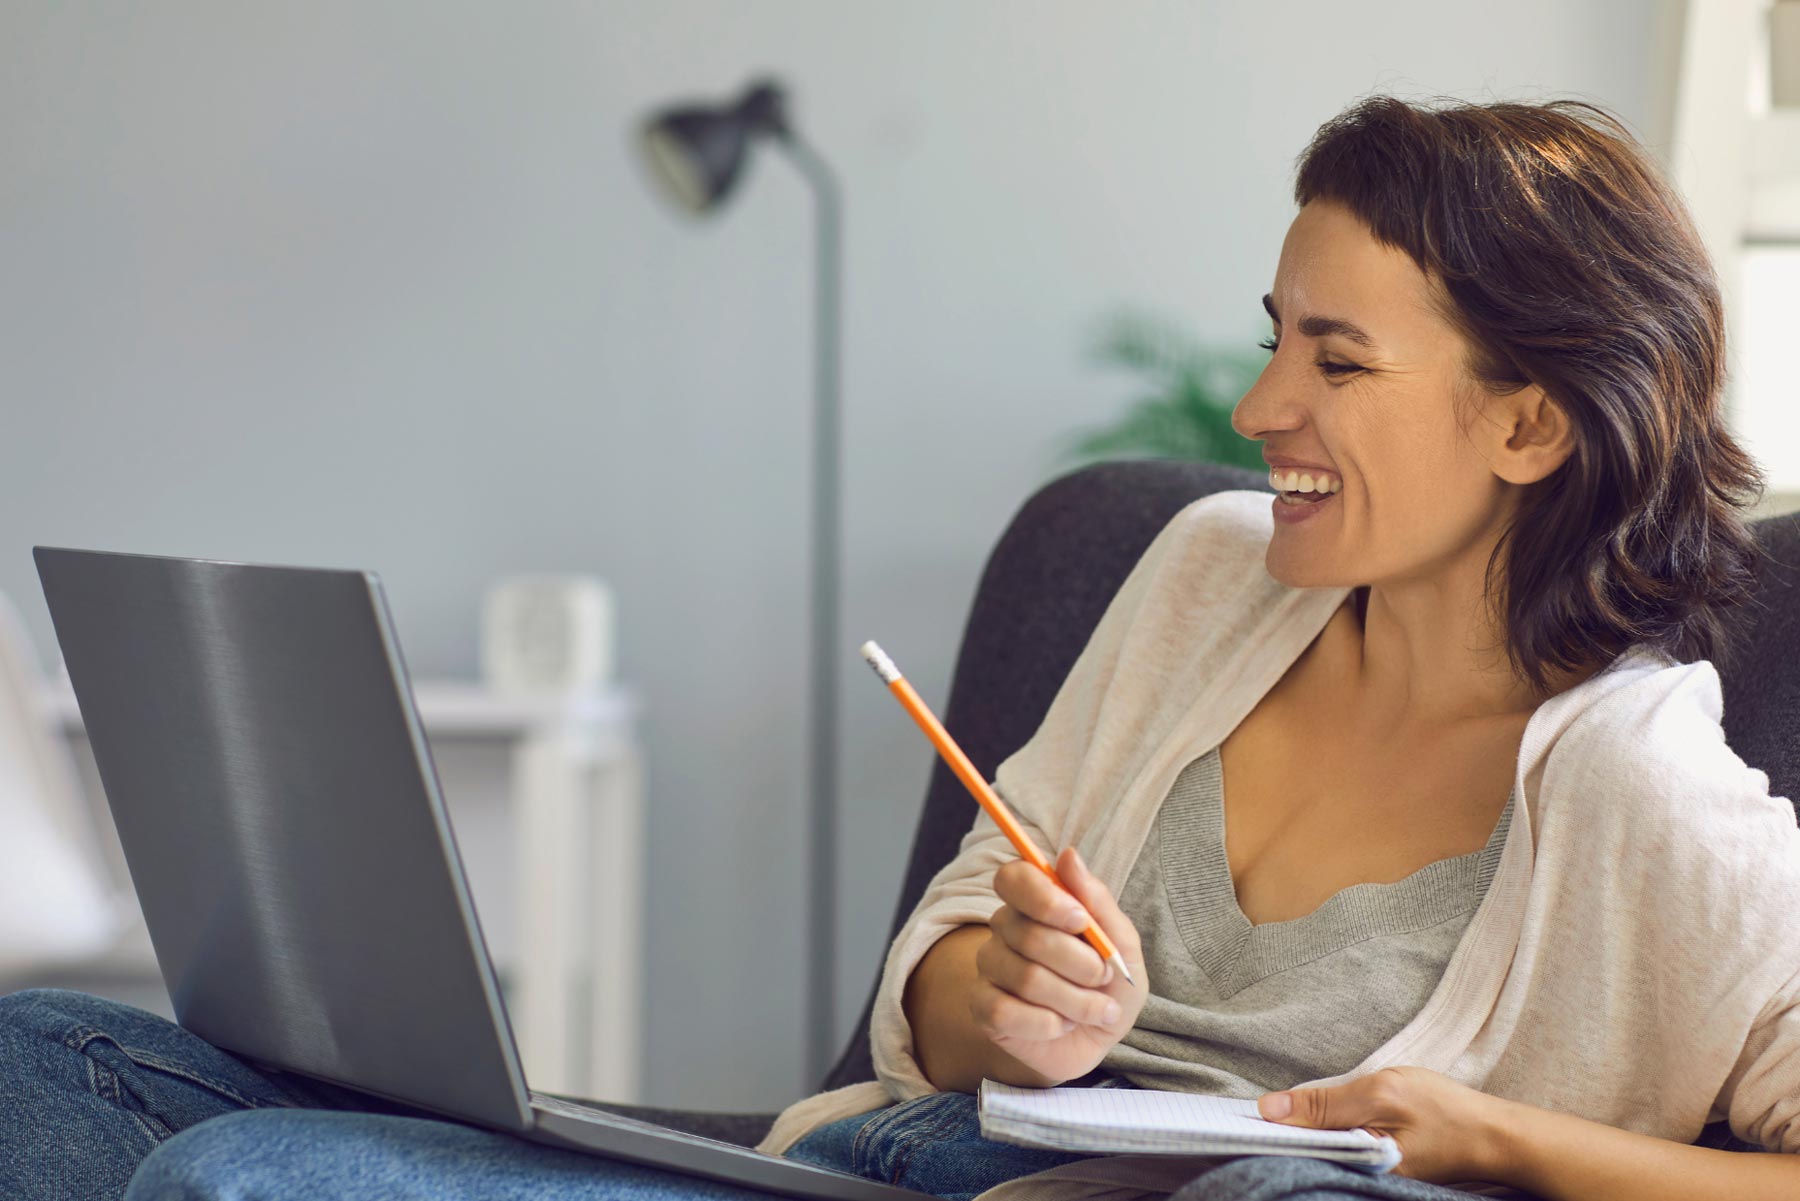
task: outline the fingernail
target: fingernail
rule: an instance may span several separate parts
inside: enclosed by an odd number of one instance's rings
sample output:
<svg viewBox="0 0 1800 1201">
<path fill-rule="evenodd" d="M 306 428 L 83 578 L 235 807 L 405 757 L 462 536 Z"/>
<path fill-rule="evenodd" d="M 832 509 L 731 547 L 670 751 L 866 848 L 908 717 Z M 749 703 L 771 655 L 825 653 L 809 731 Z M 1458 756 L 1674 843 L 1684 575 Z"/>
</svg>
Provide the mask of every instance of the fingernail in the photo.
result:
<svg viewBox="0 0 1800 1201">
<path fill-rule="evenodd" d="M 1103 986 L 1110 983 L 1114 977 L 1114 970 L 1110 962 L 1103 964 L 1103 978 L 1101 982 Z"/>
<path fill-rule="evenodd" d="M 1103 1024 L 1110 1025 L 1114 1023 L 1120 1018 L 1121 1010 L 1117 1002 L 1109 1001 L 1103 1012 Z"/>
<path fill-rule="evenodd" d="M 1292 1096 L 1284 1091 L 1276 1093 L 1266 1094 L 1259 1099 L 1259 1109 L 1265 1118 L 1275 1120 L 1287 1117 L 1292 1109 Z"/>
<path fill-rule="evenodd" d="M 1075 1024 L 1073 1020 L 1064 1018 L 1063 1023 L 1063 1031 L 1065 1034 L 1071 1032 L 1074 1028 Z"/>
<path fill-rule="evenodd" d="M 1086 929 L 1092 920 L 1084 910 L 1078 908 L 1069 912 L 1065 917 L 1065 923 L 1068 929 L 1075 932 L 1080 932 Z"/>
</svg>

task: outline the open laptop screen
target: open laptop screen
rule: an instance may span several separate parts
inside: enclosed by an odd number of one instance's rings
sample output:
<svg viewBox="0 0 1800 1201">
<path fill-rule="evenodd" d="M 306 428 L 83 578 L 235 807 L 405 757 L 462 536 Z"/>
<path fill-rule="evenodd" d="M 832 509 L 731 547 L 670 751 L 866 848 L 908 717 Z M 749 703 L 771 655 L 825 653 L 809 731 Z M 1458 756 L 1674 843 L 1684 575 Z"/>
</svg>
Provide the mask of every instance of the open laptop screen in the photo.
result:
<svg viewBox="0 0 1800 1201">
<path fill-rule="evenodd" d="M 379 582 L 372 573 L 37 547 L 33 554 L 104 788 L 177 1020 L 202 1038 L 250 1059 L 505 1129 L 530 1127 L 525 1086 Z"/>
</svg>

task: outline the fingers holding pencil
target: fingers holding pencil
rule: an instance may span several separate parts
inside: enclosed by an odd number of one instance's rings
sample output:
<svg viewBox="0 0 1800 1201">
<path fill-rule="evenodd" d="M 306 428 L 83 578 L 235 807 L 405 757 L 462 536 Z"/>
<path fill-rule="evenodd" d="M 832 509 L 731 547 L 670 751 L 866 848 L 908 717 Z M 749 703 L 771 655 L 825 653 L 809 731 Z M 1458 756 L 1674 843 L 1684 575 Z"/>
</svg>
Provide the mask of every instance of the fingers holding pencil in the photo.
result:
<svg viewBox="0 0 1800 1201">
<path fill-rule="evenodd" d="M 1059 854 L 1055 866 L 1066 887 L 1020 859 L 1002 864 L 994 874 L 994 890 L 1004 903 L 989 919 L 989 924 L 1019 956 L 1044 965 L 1074 985 L 1089 990 L 1102 990 L 1125 1005 L 1134 991 L 1148 993 L 1135 983 L 1145 977 L 1139 933 L 1103 883 L 1086 868 L 1075 848 L 1069 846 Z M 1101 925 L 1130 967 L 1121 973 L 1112 960 L 1102 959 L 1080 935 L 1092 924 Z M 1104 999 L 1089 998 L 1083 1003 L 1104 1009 Z M 1090 1020 L 1069 1012 L 1071 1018 Z M 1068 990 L 1051 990 L 1066 996 Z"/>
<path fill-rule="evenodd" d="M 1090 918 L 1090 924 L 1097 924 L 1117 950 L 1107 958 L 1107 963 L 1122 975 L 1126 984 L 1134 984 L 1144 976 L 1141 942 L 1134 924 L 1118 904 L 1110 890 L 1090 871 L 1076 848 L 1071 846 L 1061 852 L 1054 866 L 1062 887 L 1072 895 Z"/>
<path fill-rule="evenodd" d="M 978 978 L 970 998 L 970 1013 L 987 1037 L 1011 1056 L 1048 1079 L 1061 1081 L 1077 1077 L 1096 1067 L 1134 1025 L 1147 999 L 1148 989 L 1138 932 L 1102 883 L 1087 870 L 1072 846 L 1058 856 L 1055 866 L 1067 889 L 1021 858 L 1002 863 L 993 876 L 995 891 L 1004 903 L 989 917 L 990 936 L 976 952 Z M 1075 931 L 1089 923 L 1101 924 L 1133 966 L 1138 984 L 1112 969 Z"/>
</svg>

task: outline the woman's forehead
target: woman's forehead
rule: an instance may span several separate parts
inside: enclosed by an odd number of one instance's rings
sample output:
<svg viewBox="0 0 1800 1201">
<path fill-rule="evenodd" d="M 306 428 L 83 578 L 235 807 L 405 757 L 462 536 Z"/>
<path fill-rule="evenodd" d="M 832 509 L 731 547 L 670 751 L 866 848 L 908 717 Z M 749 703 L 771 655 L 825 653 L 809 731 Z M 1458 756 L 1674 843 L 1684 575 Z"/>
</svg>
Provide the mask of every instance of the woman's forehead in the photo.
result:
<svg viewBox="0 0 1800 1201">
<path fill-rule="evenodd" d="M 1435 306 L 1429 279 L 1404 251 L 1378 242 L 1365 225 L 1345 208 L 1314 201 L 1300 210 L 1284 241 L 1269 301 L 1284 330 L 1294 330 L 1308 336 L 1321 336 L 1300 324 L 1311 319 L 1315 323 L 1346 322 L 1367 332 L 1379 350 L 1395 353 L 1419 349 L 1443 339 L 1450 329 Z"/>
</svg>

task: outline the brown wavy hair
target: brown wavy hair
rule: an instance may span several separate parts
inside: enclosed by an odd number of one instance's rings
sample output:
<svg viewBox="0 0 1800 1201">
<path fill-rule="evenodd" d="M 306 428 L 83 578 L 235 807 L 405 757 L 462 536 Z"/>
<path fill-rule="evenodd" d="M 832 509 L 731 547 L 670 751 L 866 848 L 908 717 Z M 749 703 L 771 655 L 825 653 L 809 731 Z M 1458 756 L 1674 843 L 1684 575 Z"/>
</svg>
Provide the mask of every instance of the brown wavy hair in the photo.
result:
<svg viewBox="0 0 1800 1201">
<path fill-rule="evenodd" d="M 1489 595 L 1504 598 L 1508 655 L 1516 675 L 1542 697 L 1552 693 L 1551 673 L 1602 666 L 1636 642 L 1650 644 L 1681 662 L 1724 656 L 1730 650 L 1728 611 L 1752 595 L 1760 548 L 1743 515 L 1767 487 L 1763 472 L 1724 427 L 1724 307 L 1713 267 L 1682 200 L 1621 120 L 1586 101 L 1412 104 L 1380 95 L 1360 101 L 1320 127 L 1298 161 L 1294 201 L 1326 200 L 1346 206 L 1384 244 L 1407 253 L 1429 278 L 1439 311 L 1471 347 L 1463 365 L 1470 384 L 1500 396 L 1536 383 L 1570 416 L 1577 443 L 1567 462 L 1526 488 L 1486 567 Z"/>
</svg>

